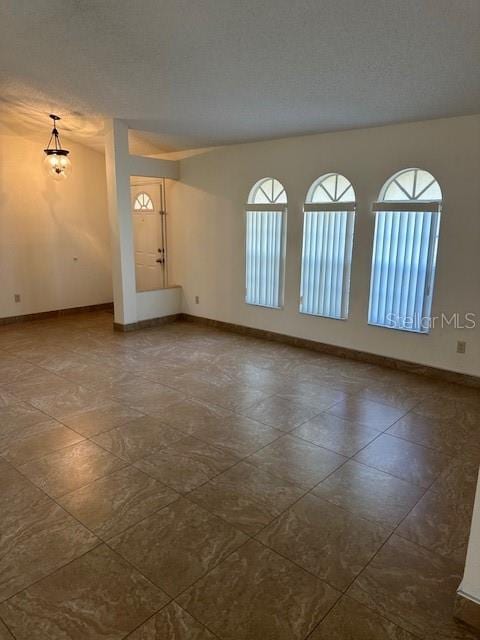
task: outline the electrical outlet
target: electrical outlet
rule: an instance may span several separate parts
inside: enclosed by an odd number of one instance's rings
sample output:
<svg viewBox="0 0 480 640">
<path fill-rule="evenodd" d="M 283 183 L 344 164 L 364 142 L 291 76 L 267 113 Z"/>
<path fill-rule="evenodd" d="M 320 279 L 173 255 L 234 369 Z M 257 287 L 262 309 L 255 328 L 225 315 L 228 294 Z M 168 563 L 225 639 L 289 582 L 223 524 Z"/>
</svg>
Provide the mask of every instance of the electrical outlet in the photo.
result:
<svg viewBox="0 0 480 640">
<path fill-rule="evenodd" d="M 464 341 L 457 341 L 457 347 L 456 352 L 459 354 L 465 354 L 466 350 L 466 342 Z"/>
<path fill-rule="evenodd" d="M 21 297 L 20 294 L 14 294 L 14 301 L 15 303 L 19 303 L 21 301 Z"/>
<path fill-rule="evenodd" d="M 195 296 L 195 304 L 199 304 L 199 296 Z"/>
</svg>

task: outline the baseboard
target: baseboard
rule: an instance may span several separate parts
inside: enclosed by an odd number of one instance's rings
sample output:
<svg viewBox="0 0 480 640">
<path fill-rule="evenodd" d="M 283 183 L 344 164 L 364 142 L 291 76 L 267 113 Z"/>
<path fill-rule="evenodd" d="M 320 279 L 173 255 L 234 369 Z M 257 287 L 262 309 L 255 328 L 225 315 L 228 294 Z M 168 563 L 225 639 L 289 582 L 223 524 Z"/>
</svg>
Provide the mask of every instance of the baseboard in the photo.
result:
<svg viewBox="0 0 480 640">
<path fill-rule="evenodd" d="M 124 332 L 128 332 L 135 331 L 141 329 L 163 325 L 172 323 L 181 319 L 182 314 L 173 314 L 171 315 L 149 319 L 127 324 L 116 323 L 114 322 L 113 326 L 115 331 Z"/>
<path fill-rule="evenodd" d="M 480 630 L 480 604 L 466 597 L 459 592 L 457 592 L 454 607 L 454 617 L 464 623 L 477 630 Z"/>
<path fill-rule="evenodd" d="M 113 302 L 105 303 L 68 308 L 28 314 L 0 318 L 0 326 L 5 325 L 27 322 L 37 320 L 41 320 L 66 316 L 84 312 L 102 311 L 103 310 L 113 312 Z"/>
<path fill-rule="evenodd" d="M 240 334 L 283 343 L 328 354 L 417 374 L 439 380 L 480 388 L 480 377 L 446 370 L 403 360 L 330 344 L 227 322 L 183 313 L 179 313 L 161 317 L 144 320 L 124 325 L 119 323 L 113 323 L 114 331 L 128 332 L 151 327 L 159 326 L 182 320 L 201 324 Z M 113 302 L 55 310 L 30 314 L 0 318 L 0 326 L 37 320 L 60 317 L 84 312 L 105 311 L 113 312 Z"/>
<path fill-rule="evenodd" d="M 330 344 L 245 326 L 188 314 L 180 314 L 180 319 L 222 329 L 227 331 L 278 342 L 309 349 L 332 355 L 395 369 L 428 377 L 433 379 L 480 388 L 480 377 L 446 370 L 390 357 L 375 354 L 345 347 L 340 347 Z"/>
</svg>

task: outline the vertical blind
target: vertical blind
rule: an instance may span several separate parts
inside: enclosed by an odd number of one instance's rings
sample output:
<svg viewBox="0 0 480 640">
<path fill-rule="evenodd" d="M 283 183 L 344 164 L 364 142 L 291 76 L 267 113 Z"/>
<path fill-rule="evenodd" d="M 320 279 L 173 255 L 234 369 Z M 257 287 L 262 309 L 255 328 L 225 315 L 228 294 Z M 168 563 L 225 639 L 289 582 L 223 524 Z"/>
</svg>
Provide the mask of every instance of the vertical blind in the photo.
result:
<svg viewBox="0 0 480 640">
<path fill-rule="evenodd" d="M 346 318 L 348 314 L 348 303 L 353 236 L 354 216 L 354 211 L 335 211 L 305 211 L 304 216 L 303 241 L 301 272 L 301 292 L 300 311 L 304 313 L 342 319 Z"/>
<path fill-rule="evenodd" d="M 279 308 L 282 303 L 283 244 L 284 210 L 272 210 L 266 211 L 246 210 L 246 302 L 250 304 Z"/>
<path fill-rule="evenodd" d="M 382 326 L 425 333 L 429 331 L 429 325 L 438 239 L 440 216 L 438 204 L 436 210 L 404 211 L 376 211 L 374 244 L 372 262 L 369 310 L 369 323 Z"/>
</svg>

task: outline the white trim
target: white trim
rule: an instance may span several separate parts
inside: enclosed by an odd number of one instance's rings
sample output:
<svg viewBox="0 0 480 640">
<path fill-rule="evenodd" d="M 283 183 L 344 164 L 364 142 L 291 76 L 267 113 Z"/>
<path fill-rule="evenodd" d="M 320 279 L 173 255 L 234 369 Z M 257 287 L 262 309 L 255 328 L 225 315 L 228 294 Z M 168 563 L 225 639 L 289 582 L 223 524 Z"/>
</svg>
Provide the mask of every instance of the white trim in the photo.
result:
<svg viewBox="0 0 480 640">
<path fill-rule="evenodd" d="M 460 596 L 473 602 L 476 604 L 480 605 L 480 599 L 475 596 L 464 591 L 463 592 L 462 586 L 463 582 L 462 582 L 457 590 L 457 594 Z"/>
</svg>

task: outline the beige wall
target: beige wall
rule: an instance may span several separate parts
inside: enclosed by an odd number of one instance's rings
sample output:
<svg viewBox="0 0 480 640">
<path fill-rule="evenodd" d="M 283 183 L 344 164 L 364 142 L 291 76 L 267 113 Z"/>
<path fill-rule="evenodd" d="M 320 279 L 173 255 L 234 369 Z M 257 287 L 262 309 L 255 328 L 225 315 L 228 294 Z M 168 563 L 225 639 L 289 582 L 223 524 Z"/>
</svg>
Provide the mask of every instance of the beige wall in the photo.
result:
<svg viewBox="0 0 480 640">
<path fill-rule="evenodd" d="M 106 197 L 105 164 L 104 156 L 82 145 L 69 143 L 73 168 L 72 175 L 63 183 L 57 183 L 44 175 L 42 166 L 43 156 L 42 150 L 48 138 L 47 128 L 43 139 L 3 125 L 0 129 L 0 317 L 5 317 L 71 307 L 111 302 L 112 296 L 110 247 Z M 21 303 L 14 303 L 14 293 L 21 294 Z"/>
<path fill-rule="evenodd" d="M 458 371 L 480 375 L 480 326 L 473 331 L 451 327 L 437 328 L 428 336 L 368 326 L 366 322 L 374 219 L 370 208 L 385 180 L 396 171 L 410 166 L 429 170 L 440 182 L 444 196 L 433 310 L 433 315 L 474 312 L 480 322 L 480 116 L 463 117 L 222 147 L 193 153 L 180 161 L 180 183 L 173 183 L 169 189 L 171 281 L 184 286 L 184 312 L 284 333 Z M 305 316 L 298 313 L 302 219 L 302 205 L 307 189 L 315 178 L 329 171 L 338 171 L 351 179 L 357 194 L 357 214 L 354 242 L 349 320 L 343 321 Z M 285 185 L 289 197 L 285 305 L 284 310 L 270 310 L 244 304 L 244 205 L 250 188 L 258 179 L 273 175 Z M 456 354 L 456 340 L 466 340 L 466 355 Z M 193 298 L 198 295 L 201 302 L 196 306 Z"/>
</svg>

